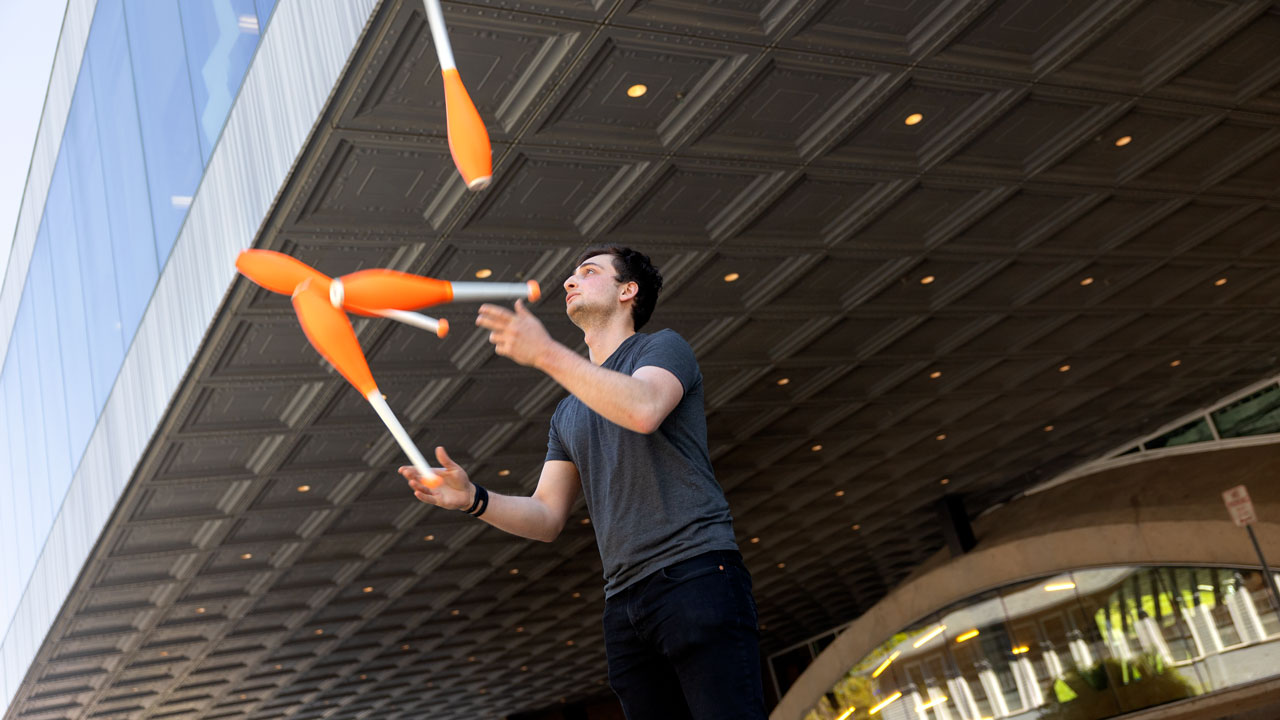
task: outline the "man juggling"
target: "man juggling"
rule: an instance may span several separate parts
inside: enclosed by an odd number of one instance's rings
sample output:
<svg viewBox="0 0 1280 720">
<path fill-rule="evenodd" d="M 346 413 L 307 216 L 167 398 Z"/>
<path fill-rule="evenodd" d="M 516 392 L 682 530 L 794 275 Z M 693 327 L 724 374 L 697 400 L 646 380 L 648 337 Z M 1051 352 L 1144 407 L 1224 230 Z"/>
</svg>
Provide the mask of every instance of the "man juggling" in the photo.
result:
<svg viewBox="0 0 1280 720">
<path fill-rule="evenodd" d="M 672 330 L 640 334 L 656 305 L 663 278 L 645 255 L 625 247 L 594 247 L 581 255 L 565 283 L 567 316 L 582 330 L 590 353 L 585 358 L 552 339 L 540 321 L 518 300 L 513 310 L 490 304 L 481 306 L 476 324 L 487 330 L 498 354 L 547 374 L 569 392 L 551 418 L 547 454 L 537 487 L 531 497 L 501 496 L 473 483 L 442 447 L 436 448 L 440 484 L 430 487 L 422 473 L 409 465 L 400 469 L 419 501 L 473 515 L 503 531 L 549 543 L 561 533 L 580 490 L 584 495 L 596 535 L 605 575 L 604 631 L 610 683 L 630 720 L 689 718 L 764 718 L 756 610 L 750 576 L 737 549 L 729 507 L 709 461 L 702 375 L 690 345 Z"/>
</svg>

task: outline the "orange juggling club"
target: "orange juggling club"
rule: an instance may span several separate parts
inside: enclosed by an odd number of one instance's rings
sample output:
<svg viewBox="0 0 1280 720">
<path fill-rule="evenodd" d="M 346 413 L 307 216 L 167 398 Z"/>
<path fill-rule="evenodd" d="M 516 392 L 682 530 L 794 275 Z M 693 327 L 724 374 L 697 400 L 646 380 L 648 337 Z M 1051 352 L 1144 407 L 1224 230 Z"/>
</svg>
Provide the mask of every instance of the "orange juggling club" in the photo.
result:
<svg viewBox="0 0 1280 720">
<path fill-rule="evenodd" d="M 469 190 L 478 191 L 488 186 L 492 177 L 492 162 L 490 141 L 483 122 L 458 73 L 439 0 L 424 0 L 426 12 L 442 73 L 446 105 L 448 143 L 453 159 Z"/>
<path fill-rule="evenodd" d="M 333 305 L 322 290 L 312 285 L 312 280 L 303 281 L 292 294 L 292 302 L 306 337 L 319 353 L 335 367 L 369 402 L 429 487 L 438 487 L 442 480 L 430 468 L 427 461 L 393 413 L 377 386 L 352 326 L 344 313 Z"/>
</svg>

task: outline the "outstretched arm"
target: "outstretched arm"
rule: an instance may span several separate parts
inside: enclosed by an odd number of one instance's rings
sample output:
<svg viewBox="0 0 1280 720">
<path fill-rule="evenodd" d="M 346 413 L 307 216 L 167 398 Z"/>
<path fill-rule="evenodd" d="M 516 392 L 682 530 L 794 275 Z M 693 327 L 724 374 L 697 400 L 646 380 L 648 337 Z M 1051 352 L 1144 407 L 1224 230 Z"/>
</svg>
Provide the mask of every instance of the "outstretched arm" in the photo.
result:
<svg viewBox="0 0 1280 720">
<path fill-rule="evenodd" d="M 531 497 L 509 496 L 490 492 L 488 507 L 480 519 L 508 533 L 545 542 L 553 541 L 563 529 L 580 490 L 579 476 L 575 465 L 567 461 L 548 461 L 544 464 L 538 484 Z M 439 487 L 432 489 L 422 483 L 422 478 L 412 466 L 404 466 L 399 469 L 417 498 L 425 503 L 452 510 L 465 510 L 471 506 L 475 496 L 475 489 L 466 472 L 449 457 L 443 447 L 436 447 L 436 456 L 442 467 L 435 470 L 443 481 Z"/>
<path fill-rule="evenodd" d="M 518 300 L 514 312 L 500 306 L 486 304 L 481 307 L 477 324 L 491 331 L 490 339 L 498 354 L 544 372 L 594 411 L 614 423 L 632 431 L 647 434 L 655 432 L 683 397 L 684 389 L 679 379 L 668 370 L 654 366 L 645 366 L 628 375 L 598 366 L 550 337 L 542 323 Z"/>
</svg>

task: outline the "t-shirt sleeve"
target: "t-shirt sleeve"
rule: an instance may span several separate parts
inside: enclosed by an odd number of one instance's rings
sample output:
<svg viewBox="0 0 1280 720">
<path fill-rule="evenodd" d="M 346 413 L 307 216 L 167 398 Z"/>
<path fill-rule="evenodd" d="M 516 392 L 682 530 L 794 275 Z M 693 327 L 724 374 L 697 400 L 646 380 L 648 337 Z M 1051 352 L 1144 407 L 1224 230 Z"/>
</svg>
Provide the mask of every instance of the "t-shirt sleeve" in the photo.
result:
<svg viewBox="0 0 1280 720">
<path fill-rule="evenodd" d="M 679 334 L 670 330 L 663 330 L 650 336 L 649 341 L 638 355 L 635 367 L 655 366 L 669 371 L 679 379 L 687 395 L 700 381 L 701 377 L 699 368 L 692 348 Z"/>
<path fill-rule="evenodd" d="M 545 461 L 567 461 L 572 462 L 572 458 L 568 454 L 562 442 L 559 434 L 557 430 L 558 421 L 561 415 L 561 406 L 557 406 L 555 411 L 549 424 L 548 447 L 547 453 Z"/>
</svg>

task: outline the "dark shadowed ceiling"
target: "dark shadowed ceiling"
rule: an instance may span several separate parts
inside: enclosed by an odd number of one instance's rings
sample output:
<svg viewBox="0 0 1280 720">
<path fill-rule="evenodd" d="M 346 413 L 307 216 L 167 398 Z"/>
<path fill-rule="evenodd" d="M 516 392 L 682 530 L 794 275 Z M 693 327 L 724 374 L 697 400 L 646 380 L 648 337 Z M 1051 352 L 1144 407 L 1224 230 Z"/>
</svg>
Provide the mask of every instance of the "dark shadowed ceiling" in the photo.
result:
<svg viewBox="0 0 1280 720">
<path fill-rule="evenodd" d="M 466 193 L 448 157 L 439 73 L 419 3 L 388 0 L 380 8 L 257 244 L 293 254 L 332 274 L 381 265 L 449 279 L 539 279 L 547 292 L 537 311 L 558 338 L 579 347 L 559 286 L 575 253 L 590 242 L 613 240 L 649 250 L 668 279 L 653 327 L 674 327 L 695 346 L 705 375 L 712 453 L 756 587 L 766 653 L 855 618 L 943 543 L 933 507 L 945 493 L 963 496 L 970 516 L 1275 370 L 1280 333 L 1280 11 L 1273 3 L 1199 0 L 773 0 L 543 0 L 445 4 L 461 72 L 491 129 L 497 180 L 481 194 Z M 516 540 L 465 516 L 416 504 L 393 471 L 403 460 L 371 410 L 308 346 L 286 300 L 239 281 L 7 718 L 465 718 L 499 716 L 605 693 L 600 562 L 583 508 L 554 545 Z M 423 446 L 443 444 L 485 485 L 508 494 L 531 491 L 544 454 L 547 420 L 562 391 L 541 375 L 494 356 L 469 304 L 438 309 L 455 327 L 445 341 L 383 320 L 356 324 L 383 392 Z"/>
</svg>

